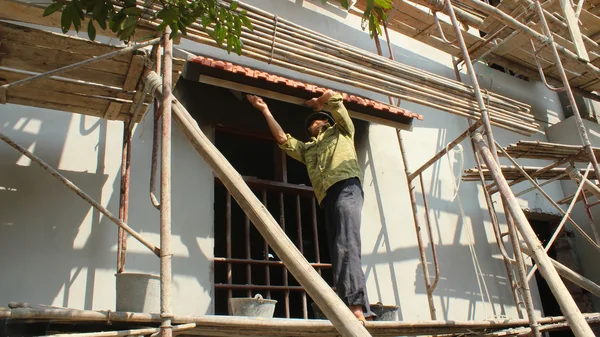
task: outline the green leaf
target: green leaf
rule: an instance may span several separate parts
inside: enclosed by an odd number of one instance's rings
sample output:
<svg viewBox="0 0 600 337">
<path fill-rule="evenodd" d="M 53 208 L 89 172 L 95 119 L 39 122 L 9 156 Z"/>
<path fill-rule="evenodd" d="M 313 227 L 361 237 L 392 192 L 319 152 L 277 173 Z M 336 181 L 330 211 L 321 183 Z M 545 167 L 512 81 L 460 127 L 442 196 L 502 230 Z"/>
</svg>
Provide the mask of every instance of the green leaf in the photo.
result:
<svg viewBox="0 0 600 337">
<path fill-rule="evenodd" d="M 243 44 L 241 40 L 237 39 L 236 38 L 235 49 L 237 55 L 242 55 L 242 48 Z"/>
<path fill-rule="evenodd" d="M 234 21 L 235 33 L 238 37 L 241 33 L 242 27 L 242 22 L 239 16 L 236 16 Z"/>
<path fill-rule="evenodd" d="M 238 7 L 239 4 L 238 1 L 234 0 L 231 4 L 230 6 L 230 10 L 233 11 L 235 11 Z"/>
<path fill-rule="evenodd" d="M 245 15 L 241 15 L 240 18 L 245 26 L 251 30 L 253 30 L 253 27 L 251 22 L 247 16 Z"/>
<path fill-rule="evenodd" d="M 69 31 L 72 21 L 71 15 L 70 15 L 69 11 L 65 10 L 63 10 L 61 17 L 61 29 L 63 33 L 67 33 Z"/>
<path fill-rule="evenodd" d="M 136 2 L 135 0 L 125 0 L 124 2 L 126 7 L 131 7 L 135 6 Z"/>
<path fill-rule="evenodd" d="M 346 9 L 347 10 L 349 9 L 349 5 L 348 0 L 340 0 L 342 7 Z"/>
<path fill-rule="evenodd" d="M 158 14 L 158 18 L 168 22 L 168 24 L 178 19 L 178 11 L 176 8 L 172 7 L 164 7 Z"/>
<path fill-rule="evenodd" d="M 142 9 L 135 7 L 129 7 L 124 9 L 124 13 L 128 15 L 131 15 L 139 17 L 142 13 Z"/>
<path fill-rule="evenodd" d="M 390 0 L 374 0 L 376 5 L 380 7 L 385 10 L 393 9 L 392 8 L 392 1 Z"/>
<path fill-rule="evenodd" d="M 156 30 L 159 31 L 163 31 L 166 27 L 168 23 L 165 21 L 162 22 L 162 23 L 157 26 Z"/>
<path fill-rule="evenodd" d="M 55 12 L 62 9 L 64 5 L 61 3 L 55 2 L 46 7 L 46 8 L 43 14 L 44 17 L 50 15 Z"/>
<path fill-rule="evenodd" d="M 187 31 L 186 26 L 183 22 L 179 21 L 177 21 L 177 26 L 182 33 L 182 34 L 187 36 Z"/>
<path fill-rule="evenodd" d="M 96 36 L 96 30 L 95 28 L 92 20 L 90 20 L 88 24 L 88 35 L 91 40 L 94 41 Z"/>
</svg>

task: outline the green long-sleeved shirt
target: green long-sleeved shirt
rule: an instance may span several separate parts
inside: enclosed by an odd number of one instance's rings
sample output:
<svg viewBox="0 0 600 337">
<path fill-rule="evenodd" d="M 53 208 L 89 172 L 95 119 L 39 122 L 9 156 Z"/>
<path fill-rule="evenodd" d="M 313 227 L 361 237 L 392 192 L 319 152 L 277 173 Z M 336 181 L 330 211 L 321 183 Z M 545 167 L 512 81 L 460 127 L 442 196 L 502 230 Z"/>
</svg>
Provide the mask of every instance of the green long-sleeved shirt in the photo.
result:
<svg viewBox="0 0 600 337">
<path fill-rule="evenodd" d="M 287 134 L 287 141 L 279 146 L 291 157 L 305 164 L 319 205 L 325 197 L 328 189 L 337 182 L 354 177 L 361 179 L 361 170 L 358 162 L 354 144 L 355 128 L 343 103 L 343 97 L 339 94 L 335 94 L 328 101 L 335 124 L 319 134 L 316 138 L 312 136 L 310 141 L 305 143 Z"/>
</svg>

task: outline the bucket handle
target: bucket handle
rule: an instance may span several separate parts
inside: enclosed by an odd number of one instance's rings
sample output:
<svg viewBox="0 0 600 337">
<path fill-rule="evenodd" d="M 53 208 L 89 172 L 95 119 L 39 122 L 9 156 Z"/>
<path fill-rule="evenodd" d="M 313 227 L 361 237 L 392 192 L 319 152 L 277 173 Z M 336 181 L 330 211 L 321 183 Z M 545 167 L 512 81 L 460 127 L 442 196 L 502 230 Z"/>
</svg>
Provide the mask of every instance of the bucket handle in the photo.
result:
<svg viewBox="0 0 600 337">
<path fill-rule="evenodd" d="M 254 298 L 260 302 L 264 301 L 263 300 L 263 298 L 261 294 L 257 293 Z"/>
</svg>

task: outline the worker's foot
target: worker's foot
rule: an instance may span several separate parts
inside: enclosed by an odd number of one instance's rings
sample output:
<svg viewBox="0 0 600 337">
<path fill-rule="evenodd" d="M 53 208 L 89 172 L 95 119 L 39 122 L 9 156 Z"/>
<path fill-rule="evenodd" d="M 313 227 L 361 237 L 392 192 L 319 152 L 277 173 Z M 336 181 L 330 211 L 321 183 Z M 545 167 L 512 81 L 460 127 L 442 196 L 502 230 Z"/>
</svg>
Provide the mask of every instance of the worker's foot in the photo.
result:
<svg viewBox="0 0 600 337">
<path fill-rule="evenodd" d="M 349 306 L 350 309 L 357 319 L 364 325 L 365 325 L 367 318 L 365 318 L 363 311 L 362 306 Z"/>
</svg>

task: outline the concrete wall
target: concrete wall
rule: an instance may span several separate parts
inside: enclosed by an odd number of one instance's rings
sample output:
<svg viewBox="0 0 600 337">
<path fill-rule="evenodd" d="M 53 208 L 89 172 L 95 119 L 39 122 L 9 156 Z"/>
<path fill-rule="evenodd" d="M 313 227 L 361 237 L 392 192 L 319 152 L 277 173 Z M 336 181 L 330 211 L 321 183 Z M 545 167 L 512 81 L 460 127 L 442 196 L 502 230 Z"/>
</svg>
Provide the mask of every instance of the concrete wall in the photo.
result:
<svg viewBox="0 0 600 337">
<path fill-rule="evenodd" d="M 0 266 L 13 272 L 0 275 L 0 303 L 14 300 L 97 309 L 113 308 L 114 300 L 114 279 L 116 228 L 38 169 L 4 145 L 0 145 L 2 199 L 0 217 Z M 452 151 L 452 169 L 446 157 L 424 173 L 425 192 L 430 202 L 434 241 L 438 246 L 441 274 L 435 297 L 439 319 L 484 319 L 496 315 L 516 316 L 504 269 L 493 235 L 481 189 L 474 183 L 461 183 L 458 198 L 453 198 L 461 169 L 475 166 L 470 145 L 464 141 L 462 152 Z M 428 320 L 429 316 L 404 170 L 394 129 L 372 124 L 366 133 L 357 136 L 357 148 L 364 170 L 365 205 L 363 212 L 363 260 L 371 301 L 399 305 L 402 320 Z M 118 198 L 121 124 L 68 114 L 6 105 L 0 107 L 1 129 L 57 167 L 114 212 L 118 212 Z M 211 279 L 209 265 L 213 252 L 212 175 L 175 127 L 173 200 L 175 313 L 211 313 Z M 314 1 L 278 1 L 256 0 L 251 4 L 363 49 L 374 51 L 373 41 L 360 28 L 360 19 Z M 425 121 L 416 121 L 413 133 L 403 133 L 410 168 L 414 170 L 468 127 L 465 119 L 403 101 L 403 107 L 424 115 Z M 130 225 L 158 243 L 158 212 L 149 205 L 147 192 L 149 175 L 152 124 L 147 119 L 135 130 Z M 481 87 L 530 103 L 543 125 L 555 123 L 563 118 L 558 98 L 539 83 L 523 81 L 479 65 Z M 392 33 L 396 60 L 454 79 L 450 56 L 404 36 Z M 258 62 L 184 40 L 179 47 L 191 52 L 229 60 L 295 78 L 385 101 L 386 97 Z M 130 240 L 127 270 L 158 272 L 158 261 L 142 247 Z M 553 210 L 538 194 L 531 193 L 520 199 L 523 207 L 548 212 Z M 495 136 L 503 146 L 524 138 L 495 128 Z M 555 183 L 546 189 L 551 196 L 559 198 L 563 196 L 561 186 Z M 422 191 L 417 187 L 419 217 L 423 218 Z M 476 273 L 473 260 L 476 256 L 482 273 Z M 542 308 L 533 285 L 537 309 Z M 537 135 L 531 139 L 547 140 L 544 135 Z M 461 217 L 459 199 L 465 213 Z"/>
<path fill-rule="evenodd" d="M 0 302 L 17 301 L 90 309 L 115 309 L 115 278 L 117 226 L 65 187 L 52 176 L 4 143 L 0 147 L 0 265 L 4 271 L 0 275 Z M 0 128 L 2 132 L 40 157 L 117 215 L 119 209 L 120 163 L 122 124 L 68 113 L 11 105 L 1 106 Z M 203 314 L 212 312 L 211 297 L 211 263 L 213 252 L 212 174 L 178 130 L 174 127 L 173 140 L 173 177 L 172 181 L 173 237 L 173 265 L 174 311 L 181 314 Z M 129 225 L 153 243 L 159 245 L 159 212 L 151 206 L 148 194 L 152 140 L 152 118 L 147 118 L 134 130 L 133 143 Z M 159 260 L 146 248 L 130 237 L 125 271 L 159 273 Z"/>
<path fill-rule="evenodd" d="M 584 276 L 597 283 L 600 283 L 600 270 L 598 270 L 595 257 L 600 253 L 568 222 L 565 228 L 575 233 L 575 250 L 579 258 L 579 262 Z M 576 145 L 581 145 L 581 141 L 574 117 L 570 117 L 564 121 L 551 127 L 548 131 L 548 137 L 552 142 Z M 572 213 L 572 217 L 583 230 L 593 239 L 595 238 L 591 223 L 586 213 L 582 202 L 578 202 L 574 207 Z M 590 138 L 592 146 L 596 147 L 600 146 L 600 126 L 597 124 L 584 119 L 584 124 Z M 561 181 L 565 196 L 573 195 L 577 189 L 577 184 L 569 180 Z M 600 210 L 597 205 L 591 208 L 594 219 L 599 219 L 600 219 Z M 592 296 L 592 301 L 597 311 L 600 306 L 600 302 L 597 297 Z M 588 165 L 584 163 L 578 163 L 577 167 L 585 169 Z M 595 230 L 600 231 L 599 227 L 596 220 Z M 597 199 L 592 197 L 590 203 Z"/>
</svg>

